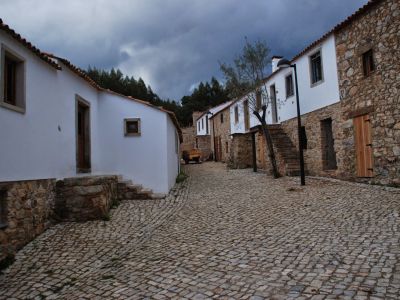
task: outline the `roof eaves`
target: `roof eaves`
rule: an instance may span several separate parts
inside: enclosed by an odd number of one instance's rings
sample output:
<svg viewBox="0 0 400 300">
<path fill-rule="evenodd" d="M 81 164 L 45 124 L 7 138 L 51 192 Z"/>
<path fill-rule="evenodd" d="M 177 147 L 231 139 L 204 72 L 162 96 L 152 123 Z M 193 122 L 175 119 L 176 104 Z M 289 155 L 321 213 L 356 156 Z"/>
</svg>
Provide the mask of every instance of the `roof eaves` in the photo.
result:
<svg viewBox="0 0 400 300">
<path fill-rule="evenodd" d="M 17 33 L 6 24 L 4 23 L 0 17 L 0 29 L 4 31 L 16 40 L 42 60 L 54 68 L 58 70 L 61 70 L 61 66 L 60 66 L 48 57 L 36 47 L 33 45 L 19 34 Z"/>
</svg>

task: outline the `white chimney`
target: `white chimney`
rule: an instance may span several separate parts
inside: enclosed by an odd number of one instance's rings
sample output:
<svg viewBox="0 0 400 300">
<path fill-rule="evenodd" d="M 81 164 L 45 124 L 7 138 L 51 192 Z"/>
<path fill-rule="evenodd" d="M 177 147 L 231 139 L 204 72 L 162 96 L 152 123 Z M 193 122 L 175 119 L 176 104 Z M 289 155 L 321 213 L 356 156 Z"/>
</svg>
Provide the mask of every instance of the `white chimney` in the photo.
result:
<svg viewBox="0 0 400 300">
<path fill-rule="evenodd" d="M 277 65 L 279 61 L 284 57 L 281 56 L 273 56 L 272 59 L 272 73 L 276 71 L 278 69 Z"/>
</svg>

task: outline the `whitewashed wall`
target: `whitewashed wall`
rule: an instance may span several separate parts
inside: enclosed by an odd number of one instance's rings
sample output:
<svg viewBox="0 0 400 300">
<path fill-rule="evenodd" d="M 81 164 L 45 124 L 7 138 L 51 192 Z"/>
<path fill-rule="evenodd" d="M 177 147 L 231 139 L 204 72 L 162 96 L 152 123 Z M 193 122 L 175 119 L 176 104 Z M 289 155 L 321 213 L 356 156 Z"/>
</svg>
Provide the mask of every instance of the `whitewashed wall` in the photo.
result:
<svg viewBox="0 0 400 300">
<path fill-rule="evenodd" d="M 153 189 L 156 192 L 168 192 L 167 173 L 167 157 L 166 152 L 167 144 L 166 129 L 167 115 L 158 109 L 152 108 L 131 100 L 112 94 L 103 91 L 99 96 L 99 116 L 101 120 L 99 123 L 99 131 L 102 133 L 100 145 L 101 151 L 101 169 L 105 172 L 112 174 L 121 174 L 127 179 L 131 179 L 137 184 L 142 184 L 144 187 Z M 140 118 L 141 124 L 141 136 L 124 136 L 124 118 Z"/>
<path fill-rule="evenodd" d="M 196 128 L 197 135 L 201 136 L 204 135 L 210 135 L 210 122 L 207 114 L 204 114 L 202 117 L 197 120 L 196 125 L 197 125 Z M 208 132 L 207 129 L 207 122 L 208 124 Z M 203 123 L 203 127 L 202 125 Z"/>
<path fill-rule="evenodd" d="M 299 94 L 301 114 L 305 114 L 340 101 L 336 59 L 335 40 L 333 34 L 321 43 L 294 61 L 297 66 Z M 297 114 L 296 107 L 296 94 L 286 99 L 285 78 L 288 74 L 293 73 L 293 85 L 294 83 L 294 72 L 292 68 L 288 69 L 283 69 L 275 73 L 267 82 L 268 92 L 270 86 L 275 84 L 277 93 L 278 113 L 278 123 L 294 118 Z M 323 72 L 323 82 L 315 86 L 311 86 L 309 56 L 319 49 L 321 49 Z M 245 133 L 244 125 L 243 98 L 230 107 L 231 121 L 231 133 Z M 259 122 L 250 111 L 250 127 L 259 125 Z M 267 113 L 267 123 L 272 124 L 271 104 L 269 105 Z M 235 106 L 239 106 L 239 122 L 235 124 L 235 117 L 234 112 Z"/>
<path fill-rule="evenodd" d="M 7 47 L 20 56 L 25 58 L 26 110 L 24 114 L 0 107 L 0 181 L 7 181 L 76 176 L 76 99 L 77 95 L 90 104 L 91 173 L 85 175 L 96 174 L 119 174 L 159 193 L 167 193 L 174 183 L 179 170 L 179 157 L 175 142 L 176 129 L 168 114 L 157 109 L 107 92 L 100 92 L 61 63 L 62 71 L 57 70 L 41 60 L 30 51 L 0 31 L 0 43 L 4 43 Z M 124 137 L 124 118 L 137 118 L 141 119 L 141 137 Z"/>
<path fill-rule="evenodd" d="M 179 157 L 180 149 L 179 150 L 180 145 L 179 136 L 176 128 L 174 124 L 169 116 L 167 116 L 166 129 L 165 135 L 167 139 L 167 157 L 166 157 L 168 177 L 167 188 L 164 193 L 174 186 L 175 182 L 176 182 L 176 178 L 180 170 L 180 155 Z"/>
<path fill-rule="evenodd" d="M 75 94 L 78 94 L 90 102 L 94 112 L 96 111 L 97 91 L 86 84 L 82 79 L 71 76 L 65 70 L 61 72 L 44 62 L 7 35 L 0 32 L 0 43 L 4 43 L 9 48 L 20 56 L 25 58 L 26 110 L 24 114 L 0 107 L 0 136 L 1 140 L 0 155 L 0 181 L 21 180 L 45 178 L 55 178 L 76 175 L 75 129 Z M 92 161 L 95 166 L 98 159 L 98 153 L 94 150 L 92 156 Z M 97 144 L 97 134 L 94 128 L 92 139 L 93 144 Z"/>
</svg>

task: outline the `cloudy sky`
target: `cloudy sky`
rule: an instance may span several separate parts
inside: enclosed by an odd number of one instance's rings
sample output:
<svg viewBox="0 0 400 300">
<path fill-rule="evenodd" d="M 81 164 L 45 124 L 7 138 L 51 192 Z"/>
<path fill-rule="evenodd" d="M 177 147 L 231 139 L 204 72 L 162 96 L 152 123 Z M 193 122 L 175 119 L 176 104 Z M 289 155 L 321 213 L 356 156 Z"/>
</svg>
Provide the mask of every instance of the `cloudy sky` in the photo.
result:
<svg viewBox="0 0 400 300">
<path fill-rule="evenodd" d="M 118 67 L 126 74 L 141 77 L 162 97 L 178 100 L 185 94 L 190 94 L 190 89 L 201 81 L 208 81 L 213 75 L 222 80 L 218 62 L 231 62 L 234 56 L 240 52 L 246 35 L 251 42 L 257 39 L 266 40 L 273 54 L 291 57 L 368 1 L 366 0 L 0 0 L 0 18 L 19 33 L 41 49 L 66 58 L 75 64 L 85 69 L 90 65 L 102 68 Z"/>
</svg>

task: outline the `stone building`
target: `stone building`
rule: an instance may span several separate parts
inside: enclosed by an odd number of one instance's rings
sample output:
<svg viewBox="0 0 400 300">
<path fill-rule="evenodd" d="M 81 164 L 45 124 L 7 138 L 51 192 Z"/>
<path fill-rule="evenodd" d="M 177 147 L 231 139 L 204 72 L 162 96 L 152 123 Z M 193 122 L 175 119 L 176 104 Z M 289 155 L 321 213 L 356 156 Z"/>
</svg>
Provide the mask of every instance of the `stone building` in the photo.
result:
<svg viewBox="0 0 400 300">
<path fill-rule="evenodd" d="M 399 32 L 400 4 L 394 0 L 372 0 L 352 15 L 307 47 L 290 61 L 297 66 L 303 142 L 306 171 L 309 175 L 327 176 L 374 183 L 399 185 L 400 177 L 400 125 L 399 94 L 400 70 L 398 58 L 399 48 Z M 296 112 L 296 92 L 293 85 L 294 79 L 291 68 L 285 69 L 276 68 L 281 57 L 274 57 L 272 63 L 272 73 L 266 80 L 271 101 L 268 106 L 267 122 L 270 128 L 279 170 L 282 175 L 295 175 L 299 174 L 298 151 L 298 134 Z M 249 149 L 250 138 L 237 140 L 244 144 L 235 143 L 235 136 L 239 134 L 255 134 L 257 166 L 270 171 L 270 163 L 258 122 L 250 113 L 246 110 L 246 96 L 231 105 L 231 131 L 234 137 L 235 149 Z M 248 163 L 233 161 L 232 165 L 248 166 Z M 231 157 L 243 157 L 233 153 Z"/>
<path fill-rule="evenodd" d="M 144 101 L 125 96 L 99 86 L 81 70 L 65 59 L 41 51 L 0 20 L 0 237 L 0 261 L 17 250 L 47 228 L 55 220 L 86 220 L 92 218 L 105 217 L 117 194 L 116 189 L 126 181 L 135 181 L 135 186 L 128 185 L 126 197 L 154 197 L 153 192 L 166 195 L 175 183 L 180 170 L 179 151 L 182 134 L 176 118 L 173 113 Z M 96 177 L 102 174 L 115 174 L 107 176 Z M 64 182 L 64 187 L 60 188 L 60 182 Z"/>
<path fill-rule="evenodd" d="M 216 123 L 211 121 L 211 118 L 221 111 L 230 106 L 232 102 L 231 101 L 224 103 L 205 111 L 197 117 L 195 124 L 196 124 L 196 141 L 195 139 L 196 147 L 203 152 L 204 159 L 210 159 L 214 158 L 214 154 L 215 150 L 214 148 L 214 144 L 211 137 L 213 127 Z"/>
<path fill-rule="evenodd" d="M 215 157 L 216 161 L 228 162 L 230 154 L 231 141 L 230 128 L 230 117 L 229 106 L 228 106 L 214 114 L 210 119 L 212 125 L 211 136 L 211 147 L 215 152 Z"/>
<path fill-rule="evenodd" d="M 376 0 L 371 2 L 357 12 L 347 21 L 341 24 L 335 29 L 336 47 L 342 115 L 344 120 L 342 146 L 338 154 L 343 159 L 342 172 L 343 176 L 380 184 L 390 184 L 400 186 L 400 42 L 400 4 L 398 0 Z"/>
</svg>

